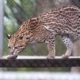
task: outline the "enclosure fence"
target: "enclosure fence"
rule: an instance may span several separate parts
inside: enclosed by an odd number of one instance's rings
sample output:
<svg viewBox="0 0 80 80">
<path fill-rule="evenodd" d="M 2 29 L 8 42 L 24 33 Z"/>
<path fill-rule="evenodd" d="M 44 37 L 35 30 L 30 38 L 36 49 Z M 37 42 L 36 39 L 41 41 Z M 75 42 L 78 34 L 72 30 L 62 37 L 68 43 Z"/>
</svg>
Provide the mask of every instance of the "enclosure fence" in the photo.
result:
<svg viewBox="0 0 80 80">
<path fill-rule="evenodd" d="M 28 57 L 23 56 L 22 57 L 18 57 L 18 58 L 14 60 L 15 59 L 11 60 L 6 59 L 8 58 L 2 57 L 0 59 L 0 67 L 27 67 L 25 68 L 34 67 L 75 67 L 80 66 L 80 57 L 77 56 L 71 57 L 68 59 L 62 59 L 61 57 L 57 57 L 54 59 L 47 59 L 47 57 L 45 56 L 40 56 L 42 57 L 38 56 L 26 56 Z M 27 13 L 30 11 L 24 12 L 26 11 L 22 9 L 24 8 L 16 2 L 15 1 L 17 0 L 5 0 L 8 6 L 13 14 L 13 15 L 15 18 L 18 24 L 21 25 L 22 22 L 29 18 L 33 16 L 32 14 L 32 16 L 29 14 Z M 3 27 L 1 26 L 3 26 L 1 23 L 0 32 L 4 33 L 3 32 Z M 35 0 L 35 1 L 38 5 L 38 6 L 42 5 L 38 2 L 40 0 Z M 7 16 L 9 19 L 9 16 L 6 12 L 5 10 L 4 12 L 5 16 Z M 0 40 L 1 43 L 0 44 L 3 43 L 3 36 L 1 41 Z M 31 8 L 27 10 L 29 10 L 33 8 L 34 7 L 29 7 Z M 3 12 L 4 11 L 0 10 L 2 13 L 3 15 Z M 0 18 L 4 18 L 3 17 L 1 14 L 2 17 Z M 2 35 L 4 34 L 0 34 L 0 35 L 4 36 Z M 35 6 L 32 2 L 31 4 L 33 4 Z M 4 0 L 0 0 L 1 1 L 2 1 Z M 2 23 L 1 20 L 0 22 Z M 24 0 L 20 0 L 22 1 Z M 33 0 L 29 0 L 31 1 Z M 35 12 L 34 10 L 33 12 Z M 31 11 L 30 13 L 32 13 Z"/>
</svg>

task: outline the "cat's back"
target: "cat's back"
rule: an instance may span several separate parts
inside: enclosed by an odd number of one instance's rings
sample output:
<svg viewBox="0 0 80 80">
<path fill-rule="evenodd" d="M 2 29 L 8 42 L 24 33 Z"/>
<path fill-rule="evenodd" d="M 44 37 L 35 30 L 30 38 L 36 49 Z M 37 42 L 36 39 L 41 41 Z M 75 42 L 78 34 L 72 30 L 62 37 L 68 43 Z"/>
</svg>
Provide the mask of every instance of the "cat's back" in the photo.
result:
<svg viewBox="0 0 80 80">
<path fill-rule="evenodd" d="M 68 5 L 70 6 L 65 6 L 58 8 L 54 8 L 54 9 L 47 12 L 43 13 L 44 14 L 40 16 L 42 22 L 43 21 L 45 23 L 49 23 L 54 21 L 55 22 L 59 22 L 60 19 L 62 22 L 62 19 L 68 19 L 66 20 L 76 19 L 80 17 L 80 9 L 78 7 L 74 6 L 70 5 L 72 6 Z"/>
</svg>

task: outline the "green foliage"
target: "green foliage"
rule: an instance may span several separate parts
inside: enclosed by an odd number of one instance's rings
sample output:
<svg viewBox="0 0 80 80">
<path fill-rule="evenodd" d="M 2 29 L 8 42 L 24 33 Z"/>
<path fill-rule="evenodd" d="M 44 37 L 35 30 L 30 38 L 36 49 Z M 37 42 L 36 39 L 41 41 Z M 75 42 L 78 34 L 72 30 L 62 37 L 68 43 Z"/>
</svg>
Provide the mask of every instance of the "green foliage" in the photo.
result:
<svg viewBox="0 0 80 80">
<path fill-rule="evenodd" d="M 56 55 L 59 55 L 60 56 L 65 53 L 66 49 L 65 45 L 63 43 L 60 38 L 60 36 L 57 36 L 56 39 Z"/>
<path fill-rule="evenodd" d="M 32 16 L 35 9 L 36 3 L 35 5 L 35 0 L 20 0 L 21 2 L 21 6 L 22 8 L 26 13 L 29 17 L 30 18 Z"/>
</svg>

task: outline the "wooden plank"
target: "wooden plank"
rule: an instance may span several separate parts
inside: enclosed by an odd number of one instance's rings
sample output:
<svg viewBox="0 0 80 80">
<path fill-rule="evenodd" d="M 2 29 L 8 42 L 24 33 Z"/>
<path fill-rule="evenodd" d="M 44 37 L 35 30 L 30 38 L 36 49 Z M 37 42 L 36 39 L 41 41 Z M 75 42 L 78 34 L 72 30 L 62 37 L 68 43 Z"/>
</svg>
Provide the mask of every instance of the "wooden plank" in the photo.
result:
<svg viewBox="0 0 80 80">
<path fill-rule="evenodd" d="M 21 56 L 23 55 L 19 56 L 18 55 L 17 59 L 47 59 L 47 56 Z M 74 57 L 74 59 L 78 58 L 79 60 L 80 56 L 70 56 L 69 59 L 73 59 Z M 55 59 L 62 59 L 62 57 L 60 56 L 55 56 Z M 1 59 L 7 59 L 7 56 L 4 56 L 0 58 Z"/>
<path fill-rule="evenodd" d="M 31 68 L 36 67 L 41 67 L 39 68 L 46 67 L 73 67 L 71 66 L 75 67 L 80 66 L 80 57 L 71 57 L 68 59 L 62 59 L 61 57 L 57 57 L 54 59 L 47 59 L 46 56 L 19 56 L 17 59 L 13 60 L 9 60 L 8 61 L 7 56 L 3 56 L 5 57 L 0 58 L 0 67 L 23 67 L 28 68 L 33 67 Z"/>
</svg>

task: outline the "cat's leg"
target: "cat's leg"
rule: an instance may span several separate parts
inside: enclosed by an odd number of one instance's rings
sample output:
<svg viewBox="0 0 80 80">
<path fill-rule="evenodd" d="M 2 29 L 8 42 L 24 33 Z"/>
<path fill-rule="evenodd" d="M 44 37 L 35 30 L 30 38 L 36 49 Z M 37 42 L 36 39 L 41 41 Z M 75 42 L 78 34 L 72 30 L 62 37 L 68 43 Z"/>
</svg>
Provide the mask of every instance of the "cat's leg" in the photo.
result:
<svg viewBox="0 0 80 80">
<path fill-rule="evenodd" d="M 66 46 L 67 50 L 65 54 L 62 55 L 62 58 L 67 58 L 71 55 L 73 48 L 73 43 L 70 38 L 69 38 L 65 36 L 64 37 L 63 35 L 62 40 Z"/>
<path fill-rule="evenodd" d="M 55 36 L 53 37 L 51 37 L 46 41 L 48 50 L 49 51 L 48 56 L 49 59 L 54 59 L 55 57 Z"/>
</svg>

